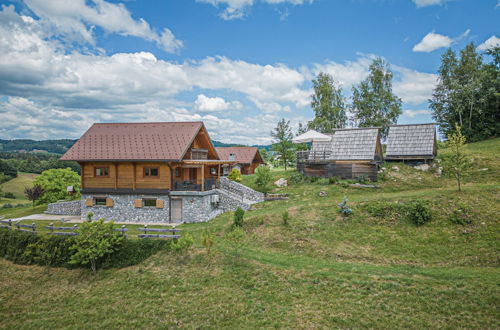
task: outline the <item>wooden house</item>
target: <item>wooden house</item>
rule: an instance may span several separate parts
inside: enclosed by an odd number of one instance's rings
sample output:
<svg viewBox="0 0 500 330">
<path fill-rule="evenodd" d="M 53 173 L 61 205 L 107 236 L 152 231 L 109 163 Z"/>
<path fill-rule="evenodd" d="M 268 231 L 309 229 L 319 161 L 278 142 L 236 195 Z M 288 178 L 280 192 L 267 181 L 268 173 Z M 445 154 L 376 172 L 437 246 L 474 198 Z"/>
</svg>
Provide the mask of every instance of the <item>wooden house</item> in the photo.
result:
<svg viewBox="0 0 500 330">
<path fill-rule="evenodd" d="M 258 166 L 265 163 L 262 158 L 257 147 L 217 147 L 216 150 L 221 160 L 234 161 L 237 163 L 230 165 L 223 165 L 223 175 L 228 175 L 233 168 L 237 168 L 241 174 L 253 174 Z"/>
<path fill-rule="evenodd" d="M 217 210 L 219 200 L 217 190 L 223 165 L 234 165 L 236 161 L 224 160 L 220 159 L 202 122 L 162 122 L 160 123 L 118 123 L 94 124 L 66 153 L 61 159 L 77 161 L 81 167 L 82 218 L 85 218 L 88 212 L 92 212 L 95 218 L 103 218 L 125 221 L 156 221 L 160 222 L 199 221 L 208 220 Z"/>
<path fill-rule="evenodd" d="M 398 161 L 419 163 L 422 162 L 427 162 L 434 159 L 437 154 L 437 141 L 435 124 L 432 123 L 428 124 L 393 125 L 389 127 L 387 142 L 385 159 L 388 161 Z"/>
<path fill-rule="evenodd" d="M 331 140 L 326 142 L 313 142 L 311 150 L 297 153 L 297 170 L 307 176 L 312 176 L 328 178 L 335 176 L 345 179 L 355 179 L 363 175 L 367 176 L 373 181 L 377 181 L 377 173 L 379 164 L 383 161 L 383 156 L 379 128 L 352 128 L 348 129 L 337 129 L 331 134 L 326 134 L 331 136 Z"/>
</svg>

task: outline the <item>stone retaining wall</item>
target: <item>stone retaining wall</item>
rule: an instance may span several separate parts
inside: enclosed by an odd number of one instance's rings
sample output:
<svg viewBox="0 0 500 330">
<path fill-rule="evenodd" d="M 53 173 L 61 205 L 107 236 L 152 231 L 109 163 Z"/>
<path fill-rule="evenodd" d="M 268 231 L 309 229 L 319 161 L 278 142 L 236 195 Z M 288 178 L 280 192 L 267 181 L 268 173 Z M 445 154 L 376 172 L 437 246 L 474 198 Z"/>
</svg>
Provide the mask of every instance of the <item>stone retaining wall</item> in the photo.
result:
<svg viewBox="0 0 500 330">
<path fill-rule="evenodd" d="M 47 210 L 44 212 L 48 214 L 61 215 L 75 215 L 80 216 L 81 214 L 81 209 L 82 201 L 80 200 L 75 200 L 73 201 L 60 201 L 53 203 L 48 204 Z"/>
<path fill-rule="evenodd" d="M 232 193 L 241 196 L 246 200 L 251 202 L 256 203 L 264 201 L 264 194 L 256 191 L 246 186 L 231 180 L 226 177 L 220 177 L 220 189 L 227 190 Z"/>
</svg>

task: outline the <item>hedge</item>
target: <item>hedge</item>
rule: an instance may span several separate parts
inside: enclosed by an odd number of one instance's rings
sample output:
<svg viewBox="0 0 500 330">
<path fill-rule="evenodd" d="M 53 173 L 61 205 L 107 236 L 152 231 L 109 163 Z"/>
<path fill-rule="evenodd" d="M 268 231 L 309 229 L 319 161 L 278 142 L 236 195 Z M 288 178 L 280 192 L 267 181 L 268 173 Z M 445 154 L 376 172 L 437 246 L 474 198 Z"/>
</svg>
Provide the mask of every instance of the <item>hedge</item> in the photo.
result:
<svg viewBox="0 0 500 330">
<path fill-rule="evenodd" d="M 41 264 L 38 260 L 37 256 L 29 246 L 42 242 L 42 237 L 46 238 L 44 248 L 48 252 L 56 251 L 57 258 L 53 261 L 51 266 L 71 268 L 79 267 L 68 263 L 74 251 L 69 248 L 74 244 L 74 237 L 68 236 L 54 236 L 46 234 L 39 234 L 35 235 L 31 233 L 15 230 L 11 230 L 4 228 L 0 228 L 0 256 L 17 264 L 29 265 L 34 264 Z M 122 243 L 119 249 L 111 254 L 104 257 L 99 263 L 99 268 L 120 268 L 138 264 L 153 255 L 162 250 L 170 250 L 173 246 L 173 241 L 169 240 L 139 239 L 126 239 Z"/>
</svg>

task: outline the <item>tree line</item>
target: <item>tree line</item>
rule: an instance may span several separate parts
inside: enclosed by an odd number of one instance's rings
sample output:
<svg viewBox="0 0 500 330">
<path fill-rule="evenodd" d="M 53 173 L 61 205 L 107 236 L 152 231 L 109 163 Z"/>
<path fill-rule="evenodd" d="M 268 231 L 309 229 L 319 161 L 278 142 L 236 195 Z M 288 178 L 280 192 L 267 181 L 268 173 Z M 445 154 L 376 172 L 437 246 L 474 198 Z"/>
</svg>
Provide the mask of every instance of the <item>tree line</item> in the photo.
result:
<svg viewBox="0 0 500 330">
<path fill-rule="evenodd" d="M 80 174 L 80 167 L 77 162 L 71 161 L 63 161 L 59 160 L 60 156 L 51 154 L 20 153 L 8 152 L 0 152 L 0 173 L 3 173 L 11 179 L 16 176 L 18 172 L 35 173 L 39 174 L 46 170 L 53 169 L 69 168 L 75 172 Z"/>
</svg>

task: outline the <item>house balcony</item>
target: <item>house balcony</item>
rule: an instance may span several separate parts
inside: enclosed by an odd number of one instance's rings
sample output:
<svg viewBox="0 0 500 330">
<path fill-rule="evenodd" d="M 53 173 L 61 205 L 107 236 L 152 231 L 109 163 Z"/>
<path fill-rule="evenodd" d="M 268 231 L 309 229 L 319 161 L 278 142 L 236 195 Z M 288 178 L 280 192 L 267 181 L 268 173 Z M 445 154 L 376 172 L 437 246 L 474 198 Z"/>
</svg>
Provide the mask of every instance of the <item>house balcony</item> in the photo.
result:
<svg viewBox="0 0 500 330">
<path fill-rule="evenodd" d="M 321 162 L 330 159 L 331 155 L 331 151 L 323 150 L 324 151 L 306 150 L 304 151 L 298 151 L 296 152 L 296 156 L 297 162 L 301 163 L 308 162 Z"/>
<path fill-rule="evenodd" d="M 219 180 L 216 178 L 207 178 L 202 181 L 200 180 L 178 180 L 174 181 L 173 187 L 172 191 L 207 191 L 215 189 L 219 187 Z"/>
</svg>

